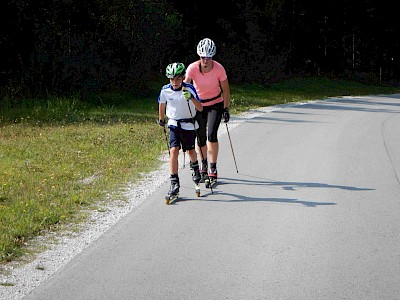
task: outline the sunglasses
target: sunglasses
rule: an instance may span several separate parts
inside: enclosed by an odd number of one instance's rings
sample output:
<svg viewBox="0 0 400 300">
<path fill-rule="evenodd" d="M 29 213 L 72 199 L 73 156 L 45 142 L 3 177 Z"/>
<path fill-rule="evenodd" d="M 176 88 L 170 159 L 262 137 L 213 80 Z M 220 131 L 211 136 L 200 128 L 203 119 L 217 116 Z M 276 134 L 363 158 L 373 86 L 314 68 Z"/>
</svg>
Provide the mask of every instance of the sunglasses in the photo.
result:
<svg viewBox="0 0 400 300">
<path fill-rule="evenodd" d="M 203 60 L 210 60 L 213 58 L 211 57 L 199 57 Z"/>
</svg>

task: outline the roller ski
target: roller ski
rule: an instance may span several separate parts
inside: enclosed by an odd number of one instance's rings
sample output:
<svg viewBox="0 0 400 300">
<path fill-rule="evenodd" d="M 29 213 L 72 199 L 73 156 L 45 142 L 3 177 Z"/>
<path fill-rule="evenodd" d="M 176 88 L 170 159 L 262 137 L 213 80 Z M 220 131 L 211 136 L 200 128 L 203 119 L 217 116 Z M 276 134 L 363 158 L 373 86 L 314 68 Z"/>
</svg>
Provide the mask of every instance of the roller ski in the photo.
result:
<svg viewBox="0 0 400 300">
<path fill-rule="evenodd" d="M 205 179 L 205 187 L 207 188 L 211 188 L 217 183 L 217 179 L 218 178 L 214 177 L 209 176 L 209 177 Z"/>
<path fill-rule="evenodd" d="M 169 205 L 176 201 L 178 199 L 179 195 L 179 191 L 180 185 L 178 176 L 173 176 L 175 177 L 171 177 L 171 184 L 170 189 L 166 197 L 165 198 L 166 204 Z"/>
<path fill-rule="evenodd" d="M 190 167 L 192 171 L 192 179 L 195 184 L 195 192 L 197 197 L 200 197 L 200 188 L 201 176 L 200 174 L 198 162 L 192 163 L 191 161 L 190 163 Z"/>
<path fill-rule="evenodd" d="M 217 181 L 217 171 L 216 166 L 212 164 L 212 165 L 208 173 L 208 175 L 206 179 L 205 180 L 205 187 L 208 188 L 212 188 Z"/>
<path fill-rule="evenodd" d="M 208 174 L 207 173 L 208 165 L 207 160 L 205 160 L 202 162 L 202 166 L 200 170 L 200 174 L 201 178 L 200 179 L 200 183 L 204 183 L 206 179 Z"/>
</svg>

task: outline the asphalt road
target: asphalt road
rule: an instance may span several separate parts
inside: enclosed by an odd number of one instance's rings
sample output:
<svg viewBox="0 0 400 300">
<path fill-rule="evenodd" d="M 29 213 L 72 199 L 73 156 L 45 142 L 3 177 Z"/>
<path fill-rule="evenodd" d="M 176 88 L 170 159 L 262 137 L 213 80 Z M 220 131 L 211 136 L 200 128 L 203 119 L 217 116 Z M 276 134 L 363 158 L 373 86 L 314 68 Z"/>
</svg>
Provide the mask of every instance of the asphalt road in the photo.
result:
<svg viewBox="0 0 400 300">
<path fill-rule="evenodd" d="M 263 113 L 231 129 L 230 133 L 239 172 L 235 168 L 227 134 L 220 138 L 219 181 L 212 194 L 202 186 L 202 197 L 196 198 L 188 167 L 180 171 L 182 200 L 171 206 L 164 205 L 164 196 L 168 190 L 167 184 L 154 193 L 141 205 L 125 217 L 63 268 L 23 299 L 284 299 L 400 299 L 400 95 L 353 97 L 332 99 L 285 107 L 269 113 Z"/>
</svg>

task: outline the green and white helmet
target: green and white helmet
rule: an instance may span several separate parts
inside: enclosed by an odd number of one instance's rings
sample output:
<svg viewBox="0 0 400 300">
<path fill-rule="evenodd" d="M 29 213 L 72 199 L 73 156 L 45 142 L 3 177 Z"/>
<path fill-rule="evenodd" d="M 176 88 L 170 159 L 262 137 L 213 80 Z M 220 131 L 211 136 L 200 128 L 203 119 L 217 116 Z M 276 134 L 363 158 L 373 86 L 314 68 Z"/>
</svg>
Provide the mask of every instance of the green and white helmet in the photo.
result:
<svg viewBox="0 0 400 300">
<path fill-rule="evenodd" d="M 214 56 L 216 52 L 216 48 L 215 44 L 212 40 L 208 38 L 204 38 L 198 43 L 197 50 L 197 54 L 201 57 L 212 57 Z"/>
<path fill-rule="evenodd" d="M 167 78 L 172 78 L 185 75 L 185 66 L 183 63 L 175 62 L 176 63 L 169 64 L 166 69 L 166 74 Z"/>
</svg>

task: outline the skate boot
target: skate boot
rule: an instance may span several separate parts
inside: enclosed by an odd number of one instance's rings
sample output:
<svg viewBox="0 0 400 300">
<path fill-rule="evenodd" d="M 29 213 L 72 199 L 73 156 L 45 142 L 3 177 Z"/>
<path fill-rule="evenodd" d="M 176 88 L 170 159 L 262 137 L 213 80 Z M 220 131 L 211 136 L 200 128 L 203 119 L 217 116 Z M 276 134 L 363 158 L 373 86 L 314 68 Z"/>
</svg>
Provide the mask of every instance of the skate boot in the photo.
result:
<svg viewBox="0 0 400 300">
<path fill-rule="evenodd" d="M 195 185 L 196 193 L 197 197 L 200 197 L 200 187 L 199 185 L 201 178 L 198 161 L 194 162 L 195 163 L 190 162 L 190 167 L 192 171 L 192 180 L 194 181 Z"/>
<path fill-rule="evenodd" d="M 205 183 L 207 188 L 211 187 L 216 181 L 217 183 L 217 172 L 216 163 L 211 163 L 210 168 L 208 174 L 208 178 L 207 178 Z"/>
<path fill-rule="evenodd" d="M 170 189 L 166 197 L 165 196 L 166 204 L 168 205 L 170 204 L 178 198 L 179 194 L 179 190 L 180 186 L 179 179 L 178 175 L 171 175 L 170 180 L 171 180 L 171 184 Z"/>
<path fill-rule="evenodd" d="M 198 185 L 201 179 L 200 171 L 199 169 L 199 165 L 197 161 L 193 163 L 191 161 L 190 163 L 190 167 L 192 171 L 192 180 L 196 183 L 194 184 Z"/>
<path fill-rule="evenodd" d="M 200 170 L 200 174 L 201 178 L 200 181 L 201 183 L 205 182 L 205 181 L 207 177 L 207 173 L 208 165 L 207 158 L 206 160 L 202 160 L 202 165 Z"/>
</svg>

